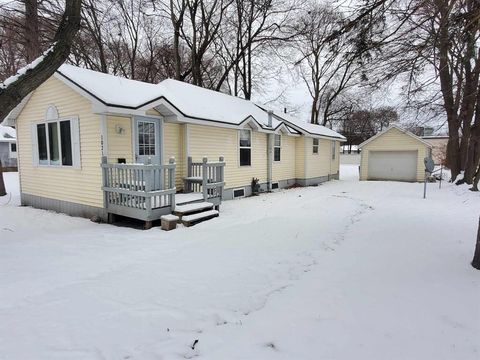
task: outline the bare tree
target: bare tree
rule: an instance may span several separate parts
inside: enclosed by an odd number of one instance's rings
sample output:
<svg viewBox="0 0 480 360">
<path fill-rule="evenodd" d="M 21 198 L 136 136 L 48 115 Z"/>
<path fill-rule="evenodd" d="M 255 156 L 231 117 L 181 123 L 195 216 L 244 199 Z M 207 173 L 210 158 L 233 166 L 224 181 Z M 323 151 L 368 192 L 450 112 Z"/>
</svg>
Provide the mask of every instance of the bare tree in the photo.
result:
<svg viewBox="0 0 480 360">
<path fill-rule="evenodd" d="M 298 28 L 302 29 L 302 40 L 297 44 L 301 57 L 296 63 L 300 70 L 300 74 L 307 87 L 312 99 L 310 123 L 325 125 L 333 121 L 333 117 L 342 111 L 342 107 L 336 104 L 347 89 L 358 83 L 363 65 L 362 58 L 368 48 L 363 44 L 353 41 L 345 35 L 332 36 L 346 21 L 339 11 L 328 5 L 312 3 L 308 11 L 300 17 Z"/>
<path fill-rule="evenodd" d="M 476 244 L 474 255 L 474 257 L 471 264 L 472 264 L 473 267 L 479 270 L 480 270 L 480 217 L 479 219 L 479 223 L 477 235 Z"/>
<path fill-rule="evenodd" d="M 68 57 L 73 39 L 80 26 L 80 18 L 81 0 L 66 0 L 65 11 L 56 33 L 52 47 L 35 63 L 29 68 L 17 76 L 7 79 L 0 87 L 0 118 L 5 118 L 14 107 L 20 103 L 22 99 L 35 89 L 52 75 L 56 70 Z"/>
</svg>

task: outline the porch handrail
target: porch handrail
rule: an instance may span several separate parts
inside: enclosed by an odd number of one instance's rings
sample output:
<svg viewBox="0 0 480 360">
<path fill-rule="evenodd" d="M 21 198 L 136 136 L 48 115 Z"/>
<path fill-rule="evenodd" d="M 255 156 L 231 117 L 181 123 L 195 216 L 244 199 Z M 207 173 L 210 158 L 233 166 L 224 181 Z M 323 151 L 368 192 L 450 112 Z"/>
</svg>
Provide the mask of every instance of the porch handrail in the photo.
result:
<svg viewBox="0 0 480 360">
<path fill-rule="evenodd" d="M 175 182 L 175 176 L 176 166 L 174 157 L 169 159 L 169 163 L 164 165 L 140 164 L 114 164 L 108 163 L 106 157 L 102 157 L 102 162 L 101 166 L 102 170 L 103 184 L 102 189 L 104 193 L 104 205 L 107 211 L 120 207 L 123 208 L 129 208 L 136 212 L 144 210 L 145 214 L 141 216 L 149 219 L 153 218 L 152 211 L 161 208 L 167 208 L 172 212 L 175 208 L 175 195 L 176 191 Z"/>
</svg>

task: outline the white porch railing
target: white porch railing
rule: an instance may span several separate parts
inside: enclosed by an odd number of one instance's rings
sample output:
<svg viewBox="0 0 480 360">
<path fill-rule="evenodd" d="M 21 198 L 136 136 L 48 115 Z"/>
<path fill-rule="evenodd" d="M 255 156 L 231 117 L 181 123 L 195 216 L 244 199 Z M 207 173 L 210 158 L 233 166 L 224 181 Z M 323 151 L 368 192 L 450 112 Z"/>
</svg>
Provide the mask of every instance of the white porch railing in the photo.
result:
<svg viewBox="0 0 480 360">
<path fill-rule="evenodd" d="M 175 182 L 175 172 L 176 168 L 175 159 L 171 158 L 168 165 L 134 164 L 108 164 L 106 157 L 102 157 L 102 166 L 103 181 L 104 205 L 108 213 L 130 217 L 146 221 L 151 221 L 159 219 L 161 215 L 171 213 L 175 207 L 175 195 L 176 191 Z"/>
<path fill-rule="evenodd" d="M 188 193 L 191 192 L 201 192 L 203 195 L 203 200 L 212 202 L 216 205 L 220 204 L 223 196 L 224 180 L 224 170 L 225 164 L 224 157 L 220 156 L 218 162 L 209 162 L 207 157 L 203 157 L 202 162 L 193 162 L 192 158 L 188 156 L 187 173 L 187 177 L 184 178 L 184 192 Z"/>
</svg>

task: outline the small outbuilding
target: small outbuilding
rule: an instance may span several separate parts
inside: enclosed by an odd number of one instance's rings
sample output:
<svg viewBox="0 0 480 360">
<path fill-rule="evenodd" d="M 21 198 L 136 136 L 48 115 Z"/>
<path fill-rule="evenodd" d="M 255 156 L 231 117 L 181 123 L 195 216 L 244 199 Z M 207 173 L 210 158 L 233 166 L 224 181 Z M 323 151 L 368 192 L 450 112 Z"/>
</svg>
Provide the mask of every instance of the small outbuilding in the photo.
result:
<svg viewBox="0 0 480 360">
<path fill-rule="evenodd" d="M 372 137 L 359 145 L 361 149 L 360 176 L 360 180 L 379 180 L 402 181 L 412 182 L 423 181 L 425 177 L 424 166 L 424 157 L 431 157 L 431 151 L 432 145 L 428 142 L 417 136 L 395 125 L 393 125 Z"/>
</svg>

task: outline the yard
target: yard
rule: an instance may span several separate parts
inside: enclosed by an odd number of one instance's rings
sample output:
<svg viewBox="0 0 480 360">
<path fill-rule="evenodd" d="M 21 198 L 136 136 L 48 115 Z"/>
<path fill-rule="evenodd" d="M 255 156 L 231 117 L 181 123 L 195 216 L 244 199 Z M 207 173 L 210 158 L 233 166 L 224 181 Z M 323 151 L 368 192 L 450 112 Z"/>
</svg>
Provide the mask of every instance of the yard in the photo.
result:
<svg viewBox="0 0 480 360">
<path fill-rule="evenodd" d="M 182 228 L 166 233 L 157 228 L 146 231 L 117 227 L 30 208 L 18 207 L 18 182 L 16 173 L 5 173 L 9 195 L 0 199 L 0 359 L 142 359 L 352 359 L 480 359 L 480 273 L 470 266 L 480 211 L 480 194 L 449 184 L 429 184 L 428 200 L 422 199 L 423 184 L 388 182 L 357 182 L 358 170 L 354 164 L 341 167 L 341 179 L 315 187 L 295 189 L 224 203 L 220 217 L 190 228 Z"/>
</svg>

